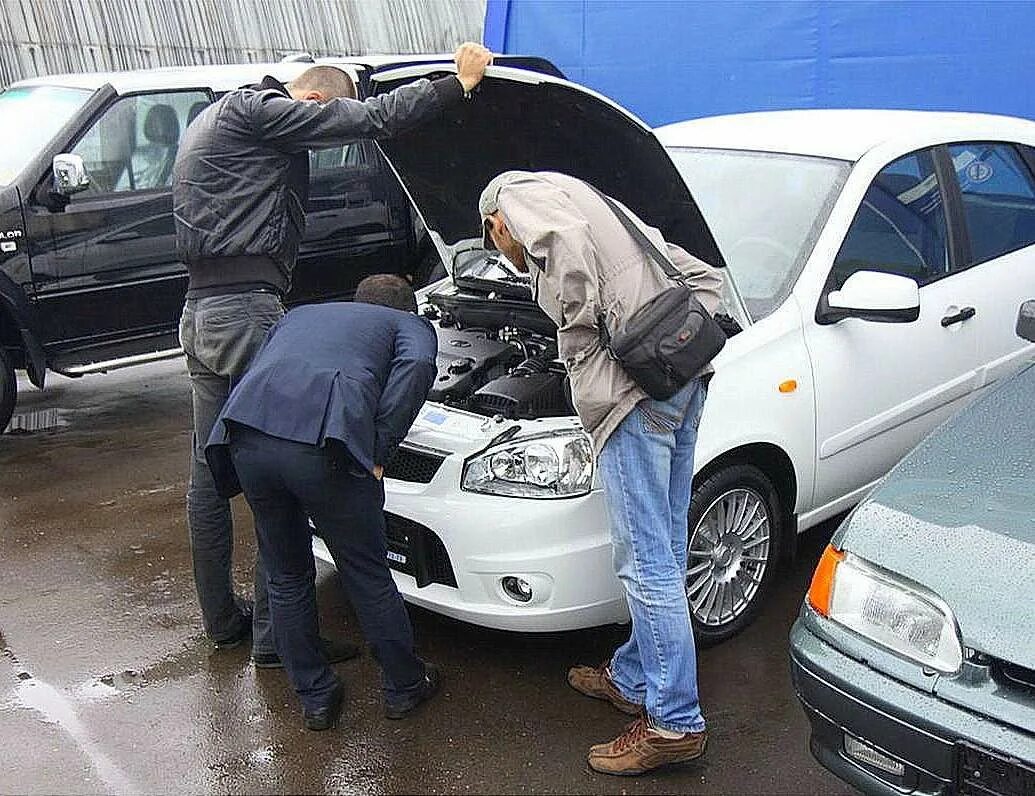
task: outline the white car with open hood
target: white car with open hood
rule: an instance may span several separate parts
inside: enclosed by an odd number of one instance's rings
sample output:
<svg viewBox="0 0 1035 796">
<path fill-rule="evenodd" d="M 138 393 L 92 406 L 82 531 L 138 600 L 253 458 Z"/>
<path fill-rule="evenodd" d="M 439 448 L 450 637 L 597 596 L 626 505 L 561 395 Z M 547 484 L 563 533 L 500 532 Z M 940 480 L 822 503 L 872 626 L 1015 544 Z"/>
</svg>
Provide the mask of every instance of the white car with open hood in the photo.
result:
<svg viewBox="0 0 1035 796">
<path fill-rule="evenodd" d="M 753 620 L 799 532 L 850 507 L 934 426 L 1031 356 L 1033 347 L 1015 337 L 1013 325 L 1021 301 L 1035 296 L 1035 123 L 1010 118 L 967 114 L 877 111 L 794 111 L 699 119 L 655 131 L 604 97 L 558 78 L 492 67 L 476 98 L 459 112 L 382 145 L 442 252 L 451 276 L 422 292 L 423 311 L 439 333 L 439 378 L 404 445 L 386 471 L 389 555 L 401 593 L 413 604 L 480 625 L 522 631 L 555 631 L 627 620 L 625 597 L 612 571 L 607 519 L 590 443 L 574 414 L 551 323 L 532 301 L 527 278 L 481 246 L 476 198 L 490 177 L 510 168 L 572 173 L 624 202 L 673 241 L 707 261 L 727 267 L 727 294 L 721 320 L 731 339 L 716 361 L 698 442 L 686 589 L 698 637 L 709 643 L 733 635 Z M 374 76 L 375 90 L 385 90 L 441 67 L 416 66 Z M 330 559 L 317 537 L 316 554 Z"/>
</svg>

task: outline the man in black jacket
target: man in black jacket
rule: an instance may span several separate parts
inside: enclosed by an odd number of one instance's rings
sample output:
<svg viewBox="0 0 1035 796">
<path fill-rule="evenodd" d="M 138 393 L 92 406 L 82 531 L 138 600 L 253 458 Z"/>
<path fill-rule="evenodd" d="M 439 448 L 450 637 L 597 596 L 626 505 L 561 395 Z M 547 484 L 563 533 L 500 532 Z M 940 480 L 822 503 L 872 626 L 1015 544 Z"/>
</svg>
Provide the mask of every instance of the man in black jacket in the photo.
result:
<svg viewBox="0 0 1035 796">
<path fill-rule="evenodd" d="M 330 729 L 340 715 L 343 687 L 329 665 L 319 640 L 314 586 L 315 572 L 308 518 L 312 520 L 334 559 L 366 639 L 382 669 L 386 717 L 401 719 L 438 690 L 438 672 L 415 656 L 411 624 L 387 565 L 382 469 L 416 417 L 436 377 L 437 336 L 428 321 L 417 317 L 413 290 L 401 276 L 379 275 L 362 280 L 353 303 L 331 303 L 295 308 L 274 326 L 248 371 L 233 390 L 215 426 L 206 451 L 221 495 L 243 490 L 254 515 L 261 559 L 266 567 L 276 649 L 303 704 L 305 727 L 314 730 Z"/>
<path fill-rule="evenodd" d="M 280 666 L 272 641 L 266 602 L 266 578 L 256 561 L 254 606 L 233 594 L 231 575 L 233 529 L 229 502 L 218 496 L 202 448 L 235 380 L 242 374 L 270 328 L 284 313 L 282 299 L 288 289 L 305 221 L 309 150 L 337 146 L 352 140 L 387 136 L 411 127 L 456 103 L 480 81 L 492 55 L 478 44 L 464 44 L 456 52 L 457 75 L 434 81 L 420 80 L 384 95 L 358 103 L 351 79 L 342 71 L 330 66 L 314 66 L 286 87 L 269 77 L 260 86 L 231 92 L 203 111 L 185 131 L 173 170 L 173 198 L 178 254 L 187 264 L 189 284 L 179 331 L 192 386 L 194 437 L 187 505 L 195 580 L 206 632 L 219 649 L 237 646 L 252 634 L 253 659 L 258 666 Z M 343 659 L 356 653 L 352 648 L 328 649 L 332 658 Z"/>
</svg>

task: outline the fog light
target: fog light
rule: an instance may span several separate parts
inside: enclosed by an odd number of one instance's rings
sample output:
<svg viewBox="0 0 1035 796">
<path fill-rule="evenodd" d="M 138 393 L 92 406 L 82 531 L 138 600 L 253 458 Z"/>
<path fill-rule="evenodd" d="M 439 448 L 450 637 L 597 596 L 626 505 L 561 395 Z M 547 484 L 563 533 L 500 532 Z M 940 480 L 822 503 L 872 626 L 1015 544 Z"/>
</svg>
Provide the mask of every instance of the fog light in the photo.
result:
<svg viewBox="0 0 1035 796">
<path fill-rule="evenodd" d="M 847 755 L 852 759 L 879 770 L 897 777 L 902 777 L 905 772 L 904 764 L 888 756 L 865 742 L 846 734 L 844 738 L 844 748 Z"/>
<path fill-rule="evenodd" d="M 531 585 L 525 580 L 521 578 L 512 576 L 508 576 L 501 579 L 501 586 L 503 590 L 510 598 L 523 603 L 529 602 L 532 598 L 533 594 Z"/>
</svg>

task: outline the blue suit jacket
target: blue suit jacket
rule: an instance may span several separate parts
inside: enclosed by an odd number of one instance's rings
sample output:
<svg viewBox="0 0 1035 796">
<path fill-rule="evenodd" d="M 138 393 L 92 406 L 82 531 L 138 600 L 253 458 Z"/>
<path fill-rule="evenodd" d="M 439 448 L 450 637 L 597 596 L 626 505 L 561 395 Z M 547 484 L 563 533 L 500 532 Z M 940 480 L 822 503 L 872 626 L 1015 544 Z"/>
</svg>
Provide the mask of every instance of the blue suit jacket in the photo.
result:
<svg viewBox="0 0 1035 796">
<path fill-rule="evenodd" d="M 431 324 L 413 314 L 371 304 L 349 302 L 304 306 L 291 311 L 273 327 L 242 379 L 235 386 L 217 420 L 205 451 L 220 494 L 228 496 L 241 492 L 228 451 L 229 424 L 239 423 L 278 438 L 318 446 L 337 439 L 363 468 L 372 472 L 374 465 L 384 465 L 410 429 L 436 377 L 437 339 Z"/>
</svg>

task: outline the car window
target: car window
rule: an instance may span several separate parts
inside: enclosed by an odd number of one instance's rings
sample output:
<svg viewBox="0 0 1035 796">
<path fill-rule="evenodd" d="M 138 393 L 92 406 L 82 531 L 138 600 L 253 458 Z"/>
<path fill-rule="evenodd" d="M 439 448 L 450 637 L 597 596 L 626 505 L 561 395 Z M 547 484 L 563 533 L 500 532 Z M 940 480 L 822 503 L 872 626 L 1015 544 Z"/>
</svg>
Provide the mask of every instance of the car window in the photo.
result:
<svg viewBox="0 0 1035 796">
<path fill-rule="evenodd" d="M 154 190 L 171 186 L 173 165 L 181 133 L 186 126 L 209 102 L 208 94 L 197 90 L 171 93 L 139 95 L 123 98 L 113 103 L 71 150 L 82 157 L 91 181 L 90 188 L 78 197 L 131 191 Z"/>
<path fill-rule="evenodd" d="M 31 120 L 31 124 L 21 124 L 9 123 L 0 125 L 0 186 L 10 184 L 23 170 L 51 141 L 60 129 L 74 117 L 89 100 L 93 92 L 89 90 L 42 85 L 10 88 L 0 93 L 0 118 L 7 120 L 16 119 Z"/>
<path fill-rule="evenodd" d="M 753 321 L 764 318 L 780 306 L 793 289 L 849 173 L 850 165 L 844 161 L 813 157 L 735 150 L 672 148 L 668 152 L 705 217 L 726 262 L 731 277 Z"/>
<path fill-rule="evenodd" d="M 310 177 L 309 196 L 307 210 L 312 211 L 343 208 L 347 206 L 350 181 L 358 172 L 369 165 L 370 159 L 363 142 L 356 142 L 336 148 L 310 151 Z"/>
<path fill-rule="evenodd" d="M 831 289 L 839 289 L 851 274 L 862 270 L 892 273 L 909 277 L 923 284 L 948 273 L 950 266 L 944 205 L 931 151 L 924 150 L 903 157 L 887 165 L 872 182 L 855 216 L 835 261 L 830 279 Z"/>
<path fill-rule="evenodd" d="M 950 146 L 949 150 L 958 179 L 971 253 L 970 264 L 980 263 L 1035 243 L 1035 179 L 1015 147 L 1007 144 L 987 143 L 968 143 Z"/>
</svg>

